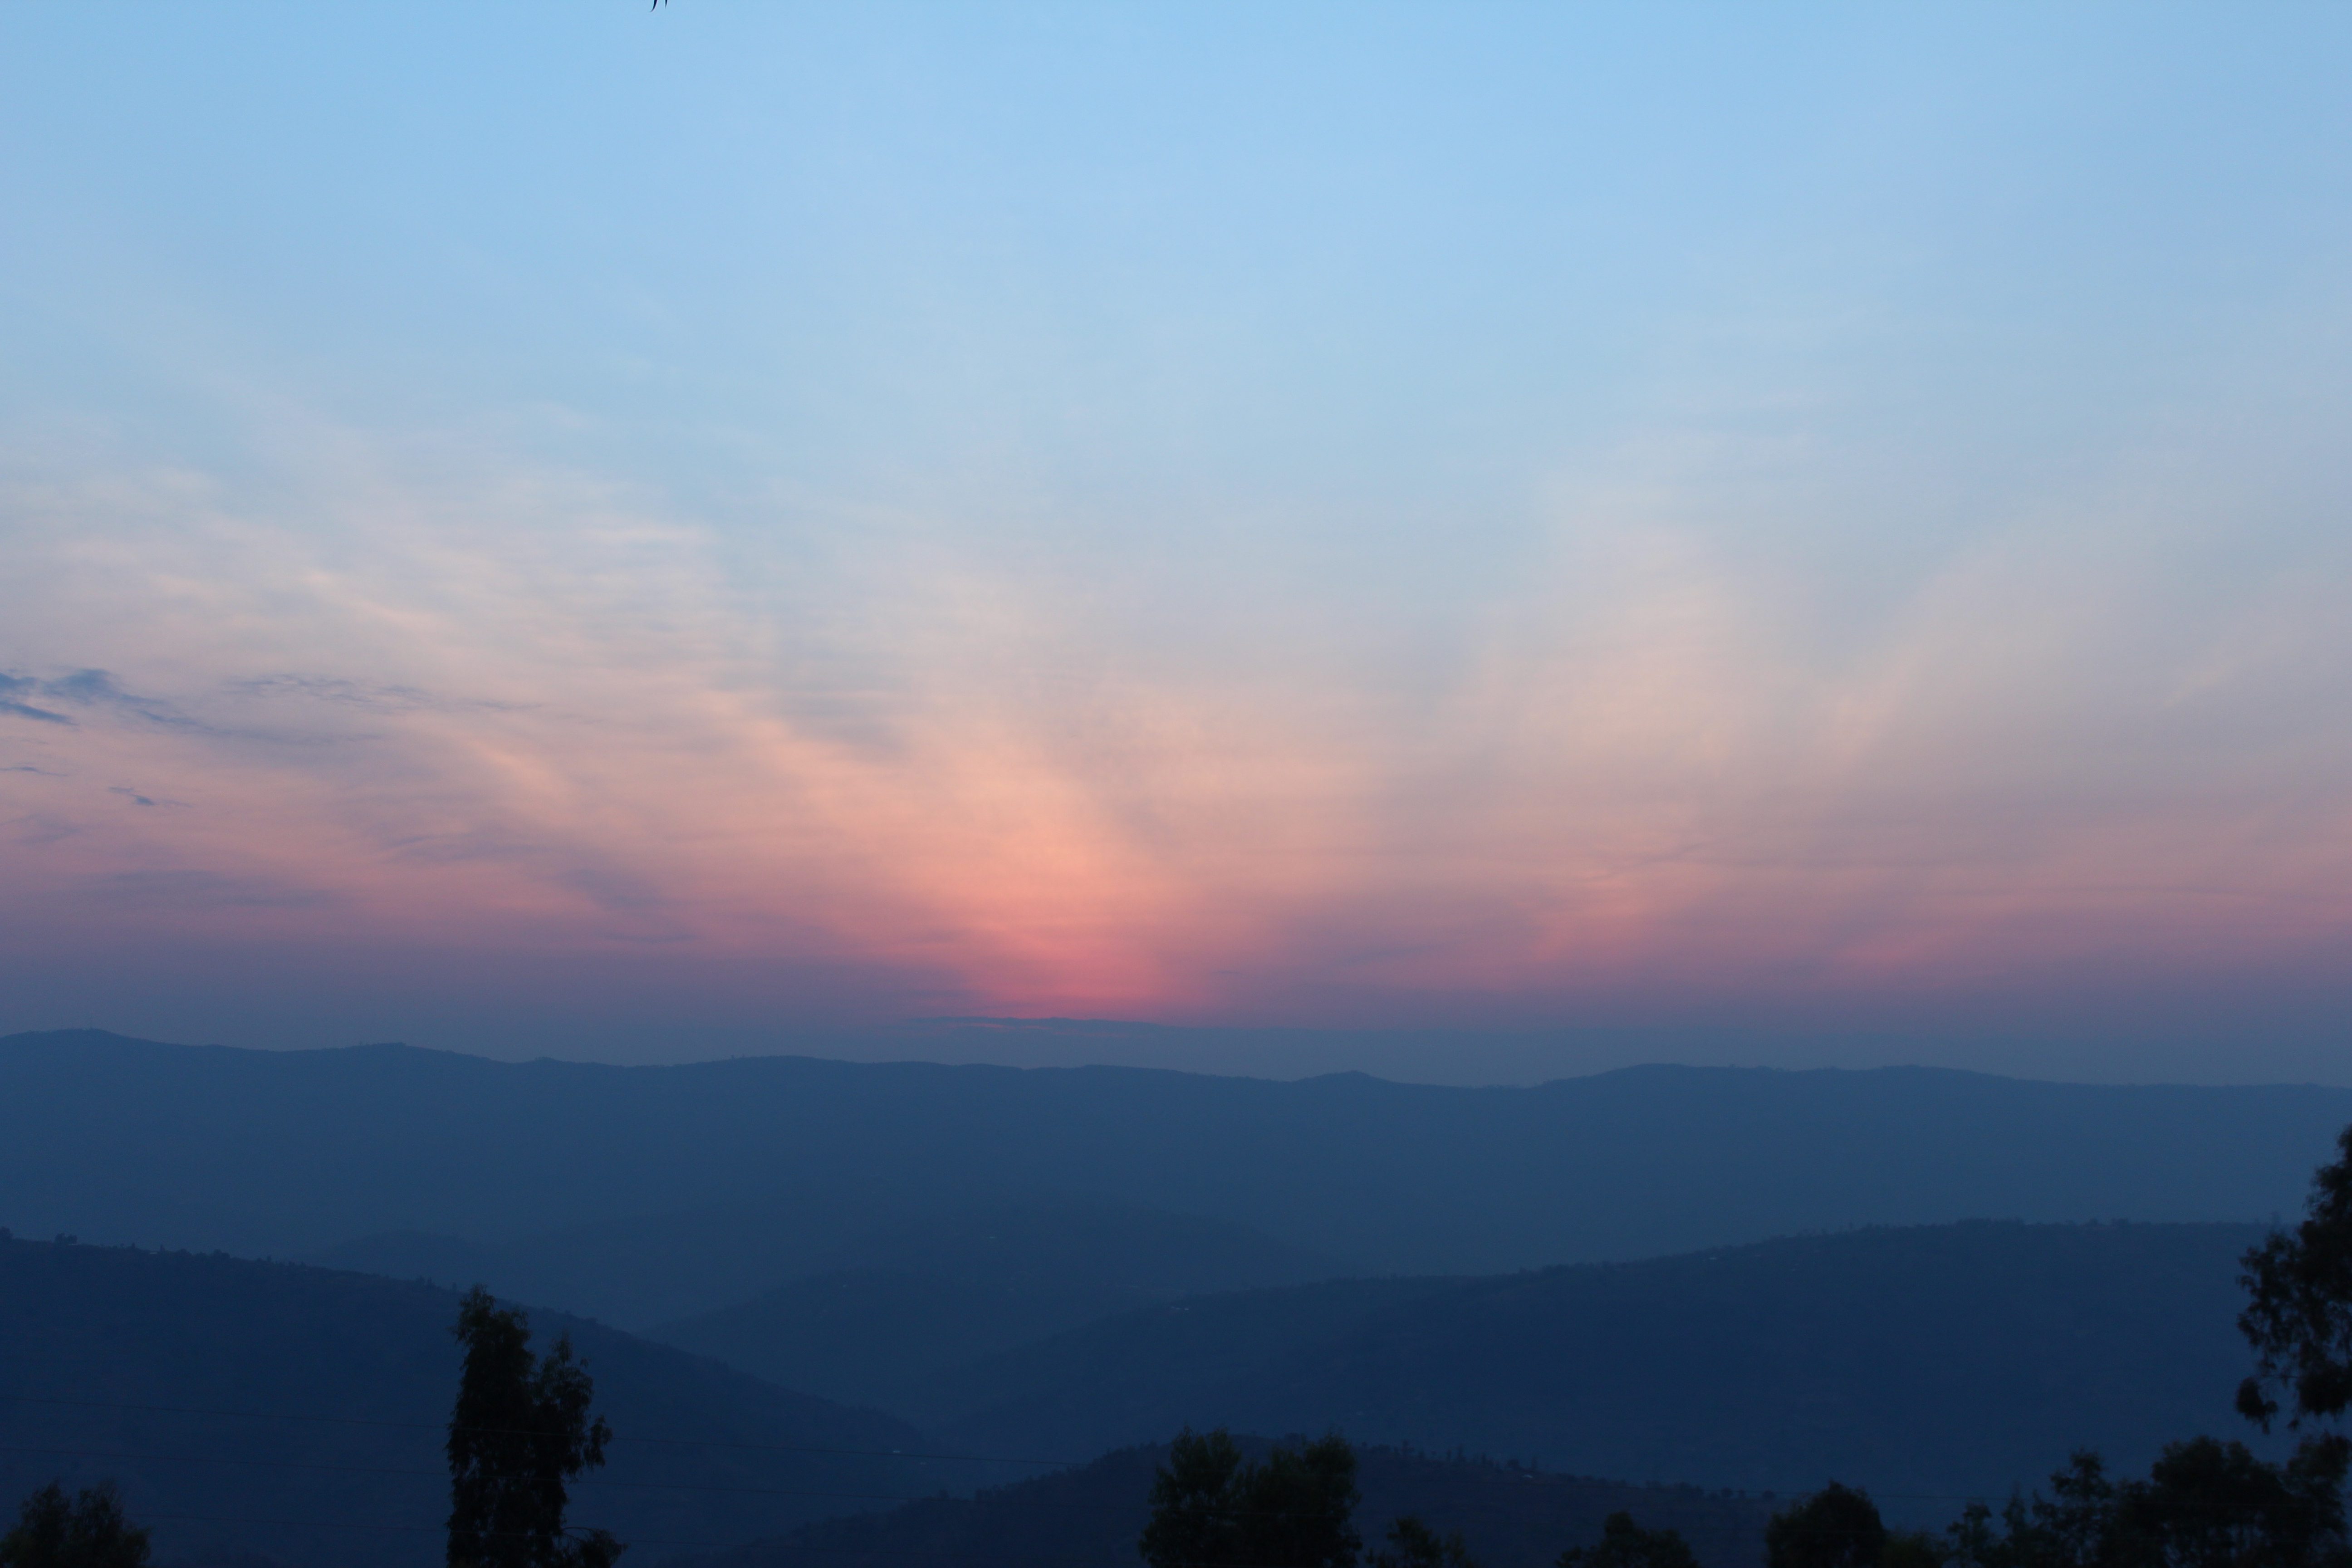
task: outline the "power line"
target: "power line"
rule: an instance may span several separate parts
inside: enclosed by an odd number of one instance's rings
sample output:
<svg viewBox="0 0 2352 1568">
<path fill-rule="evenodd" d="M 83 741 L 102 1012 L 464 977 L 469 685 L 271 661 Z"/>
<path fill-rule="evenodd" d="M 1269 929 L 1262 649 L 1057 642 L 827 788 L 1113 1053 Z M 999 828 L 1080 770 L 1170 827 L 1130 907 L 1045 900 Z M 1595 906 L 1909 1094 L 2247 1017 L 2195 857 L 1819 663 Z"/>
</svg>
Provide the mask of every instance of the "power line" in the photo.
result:
<svg viewBox="0 0 2352 1568">
<path fill-rule="evenodd" d="M 446 1471 L 207 1455 L 176 1455 L 78 1448 L 57 1446 L 0 1446 L 0 1453 L 43 1455 L 146 1463 L 219 1464 L 248 1468 L 334 1472 L 439 1480 L 446 1478 Z M 943 1499 L 938 1494 L 889 1494 L 824 1489 L 733 1486 L 696 1482 L 638 1481 L 584 1475 L 567 1484 L 577 1487 L 666 1491 L 708 1492 L 751 1496 L 906 1503 L 947 1500 L 978 1504 L 979 1499 Z M 1000 1494 L 989 1499 L 986 1506 L 1066 1512 L 1129 1512 L 1129 1505 L 1015 1499 Z M 1558 1478 L 1562 1484 L 1617 1492 L 1643 1489 L 1627 1484 L 1577 1478 Z M 1224 1510 L 1227 1517 L 1259 1517 L 1255 1510 Z M 1683 1500 L 1685 1510 L 1696 1500 Z"/>
<path fill-rule="evenodd" d="M 1089 1564 L 1093 1559 L 1038 1559 L 1033 1552 L 992 1555 L 895 1547 L 834 1545 L 793 1540 L 782 1548 L 789 1552 L 955 1562 Z M 300 1530 L 334 1529 L 436 1533 L 446 1526 L 345 1521 L 301 1521 L 246 1517 L 143 1513 L 141 1518 L 149 1521 L 233 1524 Z M 168 1462 L 217 1462 L 285 1468 L 326 1469 L 439 1479 L 440 1471 L 399 1470 L 260 1460 L 216 1460 L 207 1457 L 124 1454 L 101 1451 L 0 1447 L 0 1453 L 42 1453 L 87 1458 Z M 635 1536 L 627 1544 L 680 1546 L 717 1551 L 738 1549 L 784 1537 L 765 1537 L 746 1541 L 718 1542 Z M 1034 1504 L 1030 1506 L 1080 1511 L 1129 1511 L 1106 1505 Z M 835 1498 L 868 1497 L 876 1494 L 808 1492 L 782 1495 Z M 1212 1563 L 1201 1568 L 1261 1568 L 1265 1566 Z M 1245 1517 L 1245 1510 L 1219 1510 L 1223 1518 Z M 754 1490 L 761 1489 L 697 1488 L 680 1489 Z M 936 1500 L 929 1498 L 903 1498 L 901 1501 Z M 483 1533 L 512 1535 L 519 1531 L 491 1531 Z"/>
<path fill-rule="evenodd" d="M 980 1563 L 1006 1562 L 1040 1563 L 1034 1553 L 992 1556 L 896 1547 L 833 1545 L 788 1539 L 808 1525 L 781 1535 L 728 1542 L 635 1536 L 633 1544 L 675 1546 L 719 1551 L 755 1545 L 761 1540 L 777 1541 L 787 1552 Z M 198 1456 L 144 1454 L 58 1447 L 0 1446 L 0 1453 L 30 1454 L 151 1463 L 214 1463 L 282 1469 L 315 1470 L 441 1479 L 441 1471 Z M 583 1479 L 583 1484 L 662 1490 L 720 1492 L 845 1500 L 915 1501 L 950 1500 L 919 1496 L 716 1486 L 694 1483 L 593 1481 Z M 289 1529 L 351 1529 L 435 1533 L 446 1526 L 344 1521 L 304 1521 L 232 1516 L 142 1514 L 153 1521 L 233 1524 Z M 1027 1502 L 999 1498 L 990 1505 L 1071 1512 L 1129 1512 L 1126 1505 Z M 1703 1500 L 1728 1500 L 1687 1498 L 1654 1500 L 1644 1514 L 1691 1519 Z M 1647 1489 L 1578 1478 L 1556 1478 L 1556 1482 L 1622 1492 Z M 2167 1504 L 2171 1512 L 2226 1508 L 2230 1505 L 2179 1500 Z M 1880 1493 L 1875 1495 L 1917 1500 L 1982 1500 L 1934 1494 Z M 1248 1510 L 1221 1510 L 1222 1517 L 1248 1517 Z M 1237 1564 L 1209 1564 L 1204 1568 L 1242 1568 Z M 1076 1568 L 1081 1559 L 1060 1559 Z M 1831 1530 L 1815 1533 L 1865 1533 Z M 953 1500 L 978 1506 L 975 1500 Z"/>
<path fill-rule="evenodd" d="M 323 1471 L 430 1479 L 444 1479 L 446 1471 L 204 1455 L 173 1455 L 74 1448 L 53 1446 L 0 1446 L 0 1453 L 54 1456 L 151 1463 L 220 1464 L 249 1468 Z M 625 1480 L 583 1474 L 570 1484 L 577 1487 L 903 1503 L 948 1500 L 981 1506 L 979 1498 L 944 1498 L 940 1494 L 887 1494 L 824 1489 L 730 1486 L 709 1483 Z M 1654 1507 L 1690 1514 L 1705 1504 L 1759 1503 L 1769 1500 L 1747 1497 L 1728 1498 L 1677 1484 L 1655 1486 L 1591 1478 L 1529 1474 L 1524 1482 L 1499 1482 L 1507 1485 L 1529 1484 L 1558 1489 L 1580 1489 L 1621 1494 L 1659 1492 L 1685 1495 L 1654 1499 Z M 985 1506 L 1079 1512 L 1129 1511 L 1127 1506 L 1013 1499 L 999 1493 L 988 1499 Z M 1972 1502 L 1988 1500 L 1979 1495 L 1880 1492 L 1869 1495 L 1888 1500 Z M 1241 1518 L 1250 1511 L 1225 1510 L 1224 1515 Z M 1492 1478 L 1459 1477 L 1457 1480 L 1489 1481 Z"/>
<path fill-rule="evenodd" d="M 751 1443 L 723 1439 L 615 1435 L 612 1441 L 835 1456 L 1023 1465 L 1063 1468 L 1080 1468 L 1087 1460 L 941 1454 L 898 1450 L 873 1450 L 807 1445 Z M 215 1409 L 76 1399 L 0 1392 L 0 1401 L 245 1419 L 291 1421 L 414 1430 L 449 1431 L 445 1423 Z M 488 1435 L 538 1436 L 520 1429 L 466 1427 L 467 1431 Z"/>
<path fill-rule="evenodd" d="M 903 1559 L 913 1558 L 939 1561 L 995 1563 L 1066 1564 L 1073 1568 L 1099 1568 L 1095 1558 L 1041 1559 L 1031 1553 L 988 1555 L 902 1548 L 880 1549 L 795 1542 L 786 1550 L 793 1552 Z M 293 1529 L 384 1531 L 410 1532 L 439 1531 L 444 1526 L 339 1521 L 300 1521 L 243 1517 L 149 1513 L 141 1517 L 152 1521 L 253 1525 Z M 624 1545 L 657 1545 L 695 1547 L 716 1551 L 738 1549 L 761 1544 L 760 1541 L 711 1542 L 636 1536 Z M 1264 1564 L 1209 1563 L 1200 1568 L 1264 1568 Z"/>
<path fill-rule="evenodd" d="M 1528 1470 L 1510 1476 L 1454 1476 L 1454 1482 L 1621 1493 L 1665 1493 L 1651 1504 L 1688 1513 L 1704 1504 L 1760 1503 L 1804 1497 L 1811 1488 L 1727 1495 L 1689 1483 L 1644 1483 Z M 334 1471 L 418 1479 L 443 1479 L 445 1471 L 214 1456 L 147 1454 L 47 1447 L 0 1447 L 0 1452 L 164 1463 L 215 1463 L 257 1468 Z M 282 1420 L 408 1430 L 447 1430 L 445 1424 L 160 1405 L 0 1392 L 0 1400 L 41 1405 L 230 1418 Z M 638 1436 L 634 1441 L 664 1445 L 831 1456 L 1010 1463 L 1083 1469 L 1100 1460 L 1039 1459 L 738 1442 L 718 1439 Z M 942 1500 L 940 1494 L 887 1494 L 820 1489 L 728 1486 L 709 1483 L 637 1481 L 583 1475 L 574 1484 L 584 1487 L 903 1503 Z M 1108 1511 L 1115 1506 L 1008 1499 L 999 1490 L 989 1500 L 990 1506 L 1086 1511 Z M 1871 1490 L 1871 1497 L 1892 1500 L 1974 1503 L 1991 1501 L 1983 1494 L 1945 1494 Z M 1402 1458 L 1455 1465 L 1483 1461 L 1445 1460 L 1423 1453 L 1363 1444 L 1364 1450 L 1391 1453 Z M 465 1431 L 536 1436 L 525 1429 L 468 1427 Z M 2223 1506 L 2183 1502 L 2176 1507 Z M 944 1500 L 978 1503 L 977 1498 Z"/>
<path fill-rule="evenodd" d="M 140 1517 L 144 1521 L 253 1525 L 291 1529 L 383 1531 L 410 1532 L 440 1532 L 446 1526 L 345 1521 L 295 1521 L 259 1519 L 248 1517 L 150 1513 L 142 1510 Z M 683 1546 L 723 1550 L 757 1542 L 687 1541 L 682 1539 L 638 1538 L 628 1544 Z M 476 1531 L 479 1534 L 513 1535 L 518 1531 Z"/>
<path fill-rule="evenodd" d="M 0 1454 L 37 1454 L 94 1459 L 157 1463 L 215 1464 L 251 1468 L 359 1474 L 440 1480 L 446 1478 L 447 1471 L 208 1455 L 179 1455 L 88 1449 L 49 1446 L 0 1446 Z M 708 1483 L 626 1480 L 583 1475 L 567 1484 L 572 1486 L 649 1490 L 711 1492 L 755 1496 L 896 1502 L 939 1500 L 937 1494 L 889 1494 L 803 1489 L 731 1486 Z M 1107 1508 L 1110 1505 L 1039 1503 L 1016 1506 L 1088 1509 Z"/>
<path fill-rule="evenodd" d="M 615 1434 L 610 1441 L 829 1456 L 978 1463 L 1001 1463 L 1078 1470 L 1097 1461 L 1092 1459 L 1021 1458 L 899 1450 L 873 1450 L 810 1445 L 762 1444 L 718 1439 Z M 91 1408 L 243 1419 L 293 1421 L 408 1430 L 447 1431 L 447 1424 L 276 1412 L 260 1412 L 79 1399 L 0 1391 L 0 1401 Z M 1508 1479 L 1499 1477 L 1463 1477 L 1459 1479 L 1494 1485 L 1568 1485 L 1615 1489 L 1648 1489 L 1642 1483 L 1529 1471 Z M 467 1431 L 489 1435 L 536 1436 L 521 1429 L 467 1427 Z M 1455 1464 L 1426 1453 L 1392 1450 L 1403 1458 Z M 1712 1494 L 1694 1484 L 1666 1483 L 1666 1488 Z M 1885 1493 L 1888 1497 L 1914 1495 Z"/>
<path fill-rule="evenodd" d="M 898 1450 L 874 1450 L 808 1445 L 761 1444 L 729 1440 L 616 1434 L 610 1441 L 829 1456 L 979 1463 L 1004 1463 L 1068 1469 L 1082 1469 L 1096 1460 L 964 1455 Z M 230 1418 L 309 1422 L 392 1429 L 446 1431 L 447 1424 L 152 1405 L 26 1394 L 0 1391 L 0 1401 L 91 1408 Z M 1726 1499 L 1695 1483 L 1646 1484 L 1528 1470 L 1510 1478 L 1467 1476 L 1455 1479 L 1474 1483 L 1518 1487 L 1529 1485 L 1632 1491 L 1694 1491 L 1715 1501 L 1770 1500 L 1748 1494 Z M 1989 1500 L 1979 1494 L 1930 1494 L 1874 1491 L 1870 1495 L 1901 1500 L 1962 1501 Z M 1419 1452 L 1394 1450 L 1400 1457 L 1438 1463 L 1467 1463 Z M 465 1430 L 492 1435 L 536 1436 L 521 1429 L 469 1427 Z M 803 1493 L 811 1496 L 866 1496 L 877 1494 Z M 1789 1489 L 1788 1496 L 1802 1496 L 1809 1489 Z M 598 1485 L 638 1484 L 595 1480 Z M 919 1493 L 904 1500 L 929 1500 Z M 1780 1489 L 1763 1489 L 1779 1497 Z"/>
</svg>

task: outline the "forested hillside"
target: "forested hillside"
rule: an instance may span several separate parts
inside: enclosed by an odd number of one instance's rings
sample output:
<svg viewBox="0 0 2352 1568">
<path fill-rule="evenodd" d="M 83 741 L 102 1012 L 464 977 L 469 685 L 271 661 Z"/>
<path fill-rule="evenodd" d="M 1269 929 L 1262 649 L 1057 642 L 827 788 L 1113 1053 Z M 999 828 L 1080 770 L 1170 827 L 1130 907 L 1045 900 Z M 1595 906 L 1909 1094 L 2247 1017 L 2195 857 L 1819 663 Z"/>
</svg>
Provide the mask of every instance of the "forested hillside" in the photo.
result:
<svg viewBox="0 0 2352 1568">
<path fill-rule="evenodd" d="M 282 1563 L 425 1568 L 440 1561 L 449 1489 L 441 1447 L 456 1384 L 455 1296 L 442 1289 L 306 1268 L 208 1257 L 13 1240 L 0 1243 L 0 1500 L 14 1500 L 57 1475 L 76 1486 L 117 1477 L 134 1517 L 152 1523 L 163 1559 L 248 1551 Z M 892 1418 L 779 1390 L 702 1359 L 596 1325 L 539 1313 L 532 1324 L 541 1345 L 569 1331 L 596 1379 L 596 1404 L 616 1432 L 610 1466 L 579 1486 L 573 1518 L 614 1529 L 648 1563 L 691 1543 L 718 1544 L 772 1534 L 801 1521 L 889 1504 L 986 1474 L 888 1457 L 922 1447 L 915 1432 Z"/>
<path fill-rule="evenodd" d="M 1466 1281 L 1349 1281 L 1194 1300 L 1111 1320 L 981 1363 L 938 1382 L 930 1403 L 909 1412 L 946 1441 L 994 1452 L 1094 1453 L 1192 1425 L 1265 1432 L 1315 1431 L 1335 1424 L 1359 1441 L 1466 1447 L 1574 1472 L 1790 1492 L 1840 1479 L 1890 1495 L 1894 1512 L 1947 1519 L 1963 1493 L 1997 1498 L 2038 1482 L 2080 1445 L 2096 1446 L 2124 1468 L 2145 1467 L 2163 1442 L 2206 1430 L 2249 1436 L 2231 1404 L 2249 1355 L 2236 1331 L 2238 1256 L 2262 1234 L 2256 1226 L 2048 1226 L 1980 1223 L 1804 1237 L 1633 1264 L 1572 1267 Z"/>
</svg>

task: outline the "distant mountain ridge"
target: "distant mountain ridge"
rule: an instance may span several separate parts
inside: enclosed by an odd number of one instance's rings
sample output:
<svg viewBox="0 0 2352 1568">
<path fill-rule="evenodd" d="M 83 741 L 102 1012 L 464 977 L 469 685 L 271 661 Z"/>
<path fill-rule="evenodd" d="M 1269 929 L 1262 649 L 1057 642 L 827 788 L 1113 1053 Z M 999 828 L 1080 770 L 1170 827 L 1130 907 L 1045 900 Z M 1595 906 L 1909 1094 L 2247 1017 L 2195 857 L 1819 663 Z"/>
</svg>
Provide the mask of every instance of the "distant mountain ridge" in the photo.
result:
<svg viewBox="0 0 2352 1568">
<path fill-rule="evenodd" d="M 387 1232 L 417 1232 L 476 1248 L 495 1288 L 624 1323 L 646 1325 L 725 1308 L 810 1271 L 864 1236 L 991 1204 L 1129 1205 L 1241 1224 L 1358 1273 L 1463 1274 L 1672 1253 L 1811 1229 L 1971 1218 L 2254 1220 L 2294 1209 L 2352 1109 L 2352 1090 L 2306 1088 L 2133 1088 L 2048 1084 L 1912 1068 L 1856 1072 L 1643 1068 L 1524 1089 L 1435 1089 L 1345 1075 L 1288 1083 L 1111 1068 L 1029 1070 L 759 1058 L 657 1068 L 505 1062 L 390 1046 L 289 1053 L 169 1046 L 79 1031 L 0 1039 L 0 1223 L 26 1232 L 289 1257 Z"/>
</svg>

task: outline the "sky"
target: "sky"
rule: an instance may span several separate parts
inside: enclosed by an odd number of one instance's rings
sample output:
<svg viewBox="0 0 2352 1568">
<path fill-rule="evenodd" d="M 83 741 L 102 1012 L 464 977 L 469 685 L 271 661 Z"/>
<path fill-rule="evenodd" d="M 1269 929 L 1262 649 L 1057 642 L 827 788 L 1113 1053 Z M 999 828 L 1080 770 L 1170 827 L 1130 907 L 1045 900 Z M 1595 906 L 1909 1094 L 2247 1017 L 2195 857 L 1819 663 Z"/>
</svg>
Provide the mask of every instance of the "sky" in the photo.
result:
<svg viewBox="0 0 2352 1568">
<path fill-rule="evenodd" d="M 0 1031 L 69 1026 L 278 1047 L 371 1040 L 643 1061 L 806 1043 L 904 1055 L 908 1019 L 1117 1019 L 1158 1031 L 937 1030 L 999 1059 L 1119 1058 L 1267 1072 L 1350 1065 L 1438 1081 L 1539 1078 L 1643 1058 L 1811 1065 L 1917 1060 L 2055 1077 L 2352 1080 L 2352 22 L 2343 6 L 728 3 L 400 5 L 11 6 L 0 35 Z"/>
</svg>

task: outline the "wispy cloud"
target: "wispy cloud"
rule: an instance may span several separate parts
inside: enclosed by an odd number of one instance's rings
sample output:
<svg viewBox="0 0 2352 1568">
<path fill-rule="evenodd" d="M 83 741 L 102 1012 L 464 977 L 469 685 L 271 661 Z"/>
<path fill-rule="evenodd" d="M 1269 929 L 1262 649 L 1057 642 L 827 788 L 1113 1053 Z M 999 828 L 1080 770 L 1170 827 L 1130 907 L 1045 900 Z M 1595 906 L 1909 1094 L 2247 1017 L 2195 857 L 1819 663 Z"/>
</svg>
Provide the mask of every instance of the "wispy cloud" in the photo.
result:
<svg viewBox="0 0 2352 1568">
<path fill-rule="evenodd" d="M 294 698 L 389 715 L 422 712 L 514 711 L 529 705 L 477 699 L 451 698 L 414 686 L 379 684 L 331 677 L 279 674 L 227 681 L 226 689 L 242 696 L 260 699 Z"/>
<path fill-rule="evenodd" d="M 75 721 L 68 715 L 30 706 L 10 699 L 9 694 L 21 692 L 82 708 L 109 710 L 157 725 L 193 730 L 205 728 L 170 703 L 155 698 L 138 695 L 123 689 L 111 672 L 101 668 L 79 668 L 63 676 L 43 679 L 0 673 L 0 710 L 71 726 Z"/>
<path fill-rule="evenodd" d="M 115 873 L 89 879 L 77 889 L 86 900 L 109 908 L 196 912 L 229 909 L 270 910 L 313 910 L 337 903 L 335 896 L 324 890 L 278 884 L 260 879 L 221 874 L 198 868 Z"/>
<path fill-rule="evenodd" d="M 126 786 L 109 786 L 109 793 L 125 797 L 136 805 L 143 807 L 185 807 L 188 803 L 173 800 L 154 798 Z"/>
<path fill-rule="evenodd" d="M 80 830 L 74 824 L 48 815 L 36 813 L 5 819 L 5 826 L 14 829 L 16 841 L 28 846 L 51 845 L 72 837 Z"/>
<path fill-rule="evenodd" d="M 1907 580 L 1856 629 L 1824 643 L 1812 610 L 1726 541 L 1618 483 L 1564 496 L 1547 545 L 1464 614 L 1453 642 L 1393 687 L 1349 667 L 1387 658 L 1378 626 L 1344 628 L 1346 651 L 1296 646 L 1279 616 L 1225 623 L 1193 644 L 1129 637 L 1142 599 L 1065 570 L 1013 572 L 958 550 L 892 547 L 866 625 L 776 626 L 740 548 L 542 477 L 507 521 L 337 538 L 231 530 L 206 543 L 219 585 L 201 618 L 116 583 L 117 619 L 87 627 L 160 674 L 70 676 L 79 700 L 130 721 L 73 731 L 77 770 L 203 782 L 205 812 L 132 812 L 59 845 L 50 877 L 145 910 L 328 909 L 355 943 L 435 940 L 692 952 L 699 962 L 856 963 L 880 986 L 1011 1011 L 1302 1018 L 1478 1006 L 1555 1010 L 1637 996 L 1747 995 L 1759 1006 L 1876 988 L 1932 994 L 1959 979 L 2134 952 L 2248 963 L 2352 921 L 2352 750 L 2302 718 L 2352 655 L 2328 619 L 2260 580 L 2183 619 L 2171 570 L 2098 568 L 2147 516 L 2086 507 L 2065 523 L 1981 538 Z M 372 678 L 244 674 L 243 594 L 268 595 L 289 627 L 285 647 Z M 837 712 L 807 708 L 808 670 L 827 670 Z M 444 698 L 488 680 L 497 699 Z"/>
<path fill-rule="evenodd" d="M 19 699 L 19 694 L 31 695 L 41 693 L 43 683 L 27 677 L 0 672 L 0 712 L 45 722 L 70 727 L 74 721 L 65 714 L 34 706 Z"/>
</svg>

